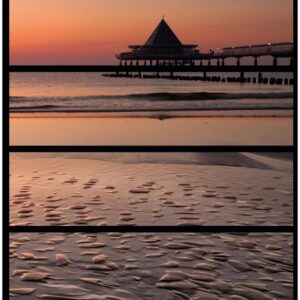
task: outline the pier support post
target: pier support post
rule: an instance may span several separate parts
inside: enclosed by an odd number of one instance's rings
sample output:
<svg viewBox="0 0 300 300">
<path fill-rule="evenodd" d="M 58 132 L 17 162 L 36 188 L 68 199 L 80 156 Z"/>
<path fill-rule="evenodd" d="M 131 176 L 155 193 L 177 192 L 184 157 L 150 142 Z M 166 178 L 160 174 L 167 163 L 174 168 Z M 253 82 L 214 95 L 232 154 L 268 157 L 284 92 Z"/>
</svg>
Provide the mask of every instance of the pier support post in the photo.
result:
<svg viewBox="0 0 300 300">
<path fill-rule="evenodd" d="M 222 66 L 225 66 L 225 59 L 223 57 L 222 62 Z"/>
<path fill-rule="evenodd" d="M 293 66 L 294 64 L 294 58 L 292 56 L 290 59 L 290 66 Z"/>
<path fill-rule="evenodd" d="M 220 62 L 219 57 L 217 61 L 217 66 L 220 66 Z"/>
<path fill-rule="evenodd" d="M 133 65 L 133 61 L 131 59 L 130 64 L 131 67 Z"/>
<path fill-rule="evenodd" d="M 211 60 L 209 58 L 208 62 L 208 66 L 211 66 Z"/>
<path fill-rule="evenodd" d="M 258 66 L 258 59 L 256 55 L 254 58 L 254 66 Z"/>
<path fill-rule="evenodd" d="M 203 63 L 201 59 L 200 62 L 200 66 L 203 66 Z"/>
<path fill-rule="evenodd" d="M 237 66 L 240 66 L 240 58 L 237 58 Z"/>
<path fill-rule="evenodd" d="M 244 72 L 241 72 L 240 75 L 240 82 L 243 83 L 245 79 L 245 75 Z"/>
<path fill-rule="evenodd" d="M 127 60 L 125 60 L 125 66 L 127 66 Z"/>
<path fill-rule="evenodd" d="M 273 60 L 273 66 L 277 66 L 278 62 L 277 57 L 274 57 Z"/>
</svg>

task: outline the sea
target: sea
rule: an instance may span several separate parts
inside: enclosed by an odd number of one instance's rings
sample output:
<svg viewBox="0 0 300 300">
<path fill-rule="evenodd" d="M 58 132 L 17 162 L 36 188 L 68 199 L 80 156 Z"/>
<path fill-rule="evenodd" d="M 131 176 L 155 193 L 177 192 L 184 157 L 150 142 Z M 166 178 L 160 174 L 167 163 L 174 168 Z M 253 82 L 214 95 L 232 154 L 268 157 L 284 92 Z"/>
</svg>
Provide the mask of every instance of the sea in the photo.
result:
<svg viewBox="0 0 300 300">
<path fill-rule="evenodd" d="M 56 113 L 113 112 L 121 113 L 134 112 L 160 112 L 217 111 L 221 113 L 227 111 L 242 111 L 251 116 L 256 111 L 272 110 L 275 114 L 280 111 L 293 110 L 293 85 L 270 85 L 247 83 L 231 83 L 159 79 L 124 78 L 104 77 L 102 73 L 92 72 L 73 73 L 59 72 L 32 72 L 12 72 L 10 76 L 10 113 L 43 113 L 47 112 Z M 264 77 L 287 78 L 292 78 L 292 73 L 263 74 Z M 207 74 L 211 76 L 216 75 L 226 77 L 238 76 L 238 74 Z M 258 77 L 257 72 L 245 76 Z M 178 75 L 191 75 L 189 74 L 174 74 Z M 203 74 L 192 74 L 201 76 Z"/>
</svg>

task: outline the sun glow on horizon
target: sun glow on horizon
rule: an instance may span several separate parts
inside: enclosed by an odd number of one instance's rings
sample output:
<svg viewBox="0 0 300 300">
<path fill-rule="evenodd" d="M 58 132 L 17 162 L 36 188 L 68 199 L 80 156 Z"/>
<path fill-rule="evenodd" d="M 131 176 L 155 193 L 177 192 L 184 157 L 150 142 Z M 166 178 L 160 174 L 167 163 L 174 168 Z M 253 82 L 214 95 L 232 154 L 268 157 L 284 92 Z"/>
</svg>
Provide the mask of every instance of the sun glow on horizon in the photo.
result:
<svg viewBox="0 0 300 300">
<path fill-rule="evenodd" d="M 129 44 L 143 44 L 157 25 L 161 19 L 162 15 L 183 43 L 199 44 L 199 50 L 204 51 L 235 45 L 244 45 L 260 43 L 289 41 L 293 39 L 293 5 L 292 0 L 254 0 L 249 2 L 237 0 L 226 0 L 226 6 L 223 0 L 200 1 L 196 0 L 163 0 L 144 1 L 134 0 L 116 0 L 112 1 L 102 0 L 10 0 L 10 64 L 108 64 L 116 62 L 115 53 L 126 50 Z"/>
</svg>

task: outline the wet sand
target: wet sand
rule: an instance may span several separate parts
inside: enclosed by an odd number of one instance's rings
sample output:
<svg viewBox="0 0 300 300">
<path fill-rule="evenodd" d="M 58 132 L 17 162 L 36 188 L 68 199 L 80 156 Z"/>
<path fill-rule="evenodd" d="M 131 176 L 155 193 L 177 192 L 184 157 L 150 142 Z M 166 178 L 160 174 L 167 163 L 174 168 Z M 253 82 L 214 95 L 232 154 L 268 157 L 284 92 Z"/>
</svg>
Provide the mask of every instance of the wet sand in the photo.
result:
<svg viewBox="0 0 300 300">
<path fill-rule="evenodd" d="M 293 145 L 293 117 L 234 117 L 230 116 L 224 117 L 179 117 L 161 120 L 155 118 L 113 117 L 84 117 L 80 114 L 76 117 L 69 116 L 53 117 L 25 116 L 24 114 L 18 117 L 10 117 L 10 145 Z M 161 118 L 169 117 L 163 114 Z"/>
<path fill-rule="evenodd" d="M 293 225 L 293 197 L 292 158 L 290 153 L 259 154 L 247 153 L 75 153 L 54 153 L 20 154 L 12 153 L 10 159 L 10 222 L 11 226 L 27 225 L 182 225 Z"/>
<path fill-rule="evenodd" d="M 77 233 L 65 234 L 15 233 L 10 235 L 10 299 L 68 299 L 93 300 L 100 299 L 133 300 L 137 299 L 192 300 L 212 300 L 216 299 L 247 300 L 293 299 L 293 276 L 292 235 L 281 233 L 226 234 L 174 233 L 107 233 L 99 234 Z"/>
</svg>

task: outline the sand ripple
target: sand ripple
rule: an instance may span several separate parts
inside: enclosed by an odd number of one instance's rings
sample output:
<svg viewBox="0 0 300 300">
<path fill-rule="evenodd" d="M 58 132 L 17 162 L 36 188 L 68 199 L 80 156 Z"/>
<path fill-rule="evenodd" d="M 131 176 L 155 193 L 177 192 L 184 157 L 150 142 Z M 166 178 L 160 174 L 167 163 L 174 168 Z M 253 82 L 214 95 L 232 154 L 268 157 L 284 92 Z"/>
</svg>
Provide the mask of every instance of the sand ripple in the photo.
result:
<svg viewBox="0 0 300 300">
<path fill-rule="evenodd" d="M 85 233 L 61 234 L 15 233 L 10 236 L 11 241 L 10 256 L 10 297 L 16 299 L 155 299 L 177 300 L 182 299 L 226 299 L 233 300 L 252 299 L 256 300 L 283 299 L 293 299 L 293 250 L 292 235 L 283 233 L 222 234 L 172 233 L 107 233 L 92 234 Z M 42 248 L 45 259 L 36 259 Z M 56 246 L 48 247 L 49 242 Z M 127 248 L 119 248 L 126 244 Z"/>
<path fill-rule="evenodd" d="M 191 226 L 214 225 L 291 225 L 293 220 L 293 187 L 292 172 L 273 168 L 260 168 L 254 165 L 249 168 L 247 164 L 236 167 L 210 163 L 201 165 L 180 163 L 138 163 L 129 164 L 127 163 L 85 159 L 82 165 L 82 159 L 42 158 L 11 159 L 11 171 L 10 222 L 12 226 L 41 225 L 52 225 L 56 226 L 71 225 L 168 225 Z M 63 167 L 64 173 L 60 172 Z"/>
</svg>

